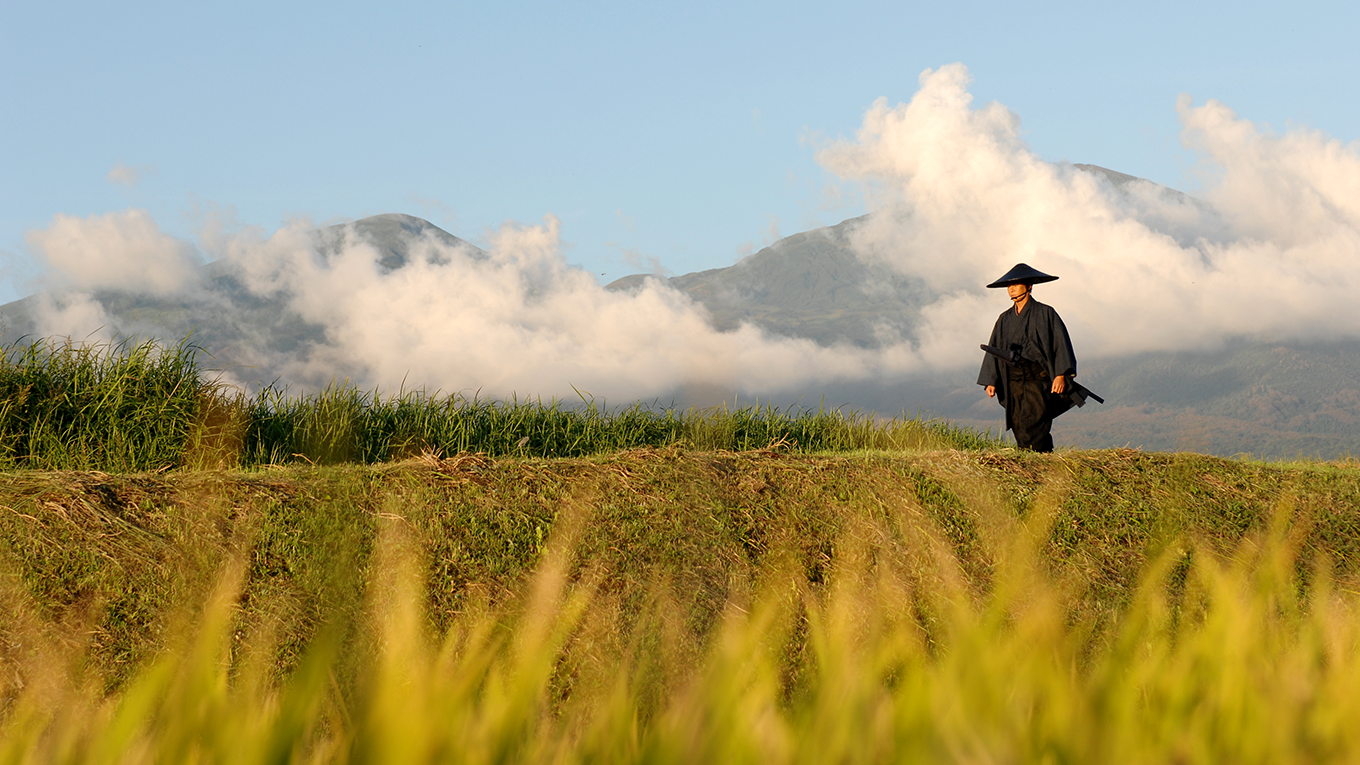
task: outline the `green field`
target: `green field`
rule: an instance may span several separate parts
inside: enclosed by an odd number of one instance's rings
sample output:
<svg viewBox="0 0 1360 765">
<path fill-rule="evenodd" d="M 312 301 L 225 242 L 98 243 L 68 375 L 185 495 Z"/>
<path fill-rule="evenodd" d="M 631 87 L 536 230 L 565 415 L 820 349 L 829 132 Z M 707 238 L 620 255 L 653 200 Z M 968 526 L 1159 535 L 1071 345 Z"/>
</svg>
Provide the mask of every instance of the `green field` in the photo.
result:
<svg viewBox="0 0 1360 765">
<path fill-rule="evenodd" d="M 299 394 L 272 385 L 250 396 L 218 384 L 201 371 L 202 350 L 190 345 L 164 346 L 153 342 L 87 346 L 43 341 L 0 350 L 0 468 L 87 470 L 118 472 L 309 464 L 378 463 L 424 454 L 476 453 L 491 456 L 575 457 L 649 446 L 739 450 L 773 447 L 786 451 L 811 452 L 945 445 L 973 449 L 997 445 L 994 437 L 942 422 L 903 417 L 885 421 L 855 412 L 734 405 L 701 411 L 638 403 L 609 409 L 584 396 L 576 401 L 502 400 L 426 391 L 368 392 L 338 381 L 318 392 Z"/>
<path fill-rule="evenodd" d="M 382 400 L 350 391 L 349 420 L 285 398 L 264 406 L 197 388 L 181 410 L 147 370 L 176 357 L 151 347 L 131 372 L 124 352 L 86 364 L 107 395 L 79 398 L 90 386 L 68 382 L 6 408 L 7 470 L 0 474 L 0 761 L 31 762 L 1237 762 L 1360 761 L 1360 466 L 1350 463 L 1277 464 L 1124 450 L 1023 454 L 945 424 L 752 409 L 701 413 L 476 403 L 549 426 L 488 428 L 506 449 L 457 450 L 427 442 L 405 454 L 356 451 L 247 460 L 250 411 L 299 411 L 336 433 L 381 433 L 381 427 L 356 427 Z M 568 456 L 524 449 L 521 433 L 548 433 L 577 417 L 610 435 Z M 98 431 L 73 418 L 44 442 L 32 423 L 60 423 L 61 405 L 125 406 Z M 38 469 L 37 454 L 120 455 L 141 466 Z M 656 444 L 620 442 L 620 410 L 652 423 L 680 423 Z M 117 386 L 161 397 L 107 394 Z"/>
</svg>

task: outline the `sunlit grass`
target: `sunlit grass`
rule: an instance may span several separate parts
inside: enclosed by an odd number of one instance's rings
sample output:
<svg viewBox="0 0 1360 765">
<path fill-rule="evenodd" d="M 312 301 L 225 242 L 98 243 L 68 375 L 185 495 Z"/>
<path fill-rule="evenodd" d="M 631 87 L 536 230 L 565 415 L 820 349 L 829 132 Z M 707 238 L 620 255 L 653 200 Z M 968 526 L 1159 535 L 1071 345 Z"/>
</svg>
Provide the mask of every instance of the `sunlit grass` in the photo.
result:
<svg viewBox="0 0 1360 765">
<path fill-rule="evenodd" d="M 233 563 L 177 649 L 152 661 L 125 689 L 106 697 L 61 661 L 21 667 L 21 673 L 48 673 L 9 693 L 0 728 L 0 760 L 11 762 L 752 762 L 1107 762 L 1268 763 L 1349 761 L 1359 756 L 1360 594 L 1331 578 L 1326 560 L 1301 561 L 1288 510 L 1225 557 L 1188 542 L 1151 561 L 1129 605 L 1103 629 L 1071 618 L 1081 585 L 1054 577 L 1040 553 L 1062 497 L 1046 494 L 1025 520 L 1011 519 L 992 552 L 997 565 L 991 587 L 980 590 L 962 577 L 947 540 L 922 517 L 899 517 L 902 535 L 868 522 L 846 527 L 830 575 L 820 584 L 777 560 L 732 595 L 714 632 L 690 652 L 661 582 L 648 608 L 628 620 L 594 574 L 573 565 L 577 531 L 591 508 L 579 507 L 557 527 L 534 576 L 506 603 L 473 602 L 438 635 L 423 611 L 426 561 L 400 514 L 384 520 L 361 628 L 362 676 L 347 690 L 335 683 L 336 641 L 323 635 L 294 672 L 275 680 L 231 651 L 241 567 Z"/>
<path fill-rule="evenodd" d="M 313 464 L 370 463 L 403 459 L 423 453 L 532 457 L 576 457 L 644 447 L 739 451 L 765 449 L 804 453 L 886 449 L 956 448 L 977 449 L 999 446 L 999 439 L 943 422 L 903 415 L 886 421 L 864 413 L 737 404 L 701 410 L 640 403 L 610 408 L 585 396 L 573 401 L 509 398 L 504 400 L 420 391 L 365 391 L 338 381 L 315 393 L 297 393 L 272 385 L 249 397 L 216 384 L 198 368 L 202 351 L 186 343 L 168 347 L 155 343 L 100 345 L 40 341 L 8 348 L 0 359 L 0 467 L 58 470 L 71 469 L 131 472 L 176 468 L 247 467 L 305 462 Z"/>
<path fill-rule="evenodd" d="M 141 344 L 89 345 L 40 341 L 31 344 L 10 346 L 0 353 L 0 465 L 53 469 L 73 469 L 129 472 L 161 469 L 179 464 L 195 429 L 200 400 L 217 393 L 215 387 L 197 376 L 195 357 L 197 349 L 187 345 L 165 347 L 150 341 Z"/>
<path fill-rule="evenodd" d="M 319 464 L 347 462 L 371 463 L 431 452 L 450 454 L 472 452 L 491 456 L 576 457 L 635 448 L 681 446 L 694 449 L 741 451 L 763 449 L 802 453 L 943 448 L 983 449 L 1000 445 L 992 436 L 942 422 L 904 416 L 884 421 L 855 411 L 788 409 L 751 405 L 682 410 L 639 403 L 606 410 L 587 398 L 578 402 L 499 400 L 409 392 L 385 396 L 334 383 L 316 394 L 290 395 L 280 389 L 268 389 L 242 405 L 247 421 L 243 465 L 280 464 L 300 459 Z"/>
</svg>

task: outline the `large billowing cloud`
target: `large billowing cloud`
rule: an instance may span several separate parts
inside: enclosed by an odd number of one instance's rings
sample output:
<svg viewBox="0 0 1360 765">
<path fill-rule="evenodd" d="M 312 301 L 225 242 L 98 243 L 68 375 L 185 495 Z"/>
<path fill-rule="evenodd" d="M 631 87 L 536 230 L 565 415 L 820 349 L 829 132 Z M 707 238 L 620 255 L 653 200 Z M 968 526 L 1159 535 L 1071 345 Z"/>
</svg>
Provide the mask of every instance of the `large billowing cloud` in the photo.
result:
<svg viewBox="0 0 1360 765">
<path fill-rule="evenodd" d="M 681 294 L 653 280 L 632 294 L 606 291 L 586 271 L 568 266 L 562 253 L 558 221 L 550 216 L 542 226 L 507 225 L 494 234 L 486 258 L 426 240 L 409 263 L 387 273 L 378 264 L 378 253 L 360 242 L 324 260 L 314 256 L 302 230 L 285 231 L 255 246 L 234 247 L 229 257 L 246 274 L 249 287 L 259 293 L 287 292 L 293 309 L 307 320 L 326 327 L 327 344 L 282 365 L 286 378 L 318 382 L 345 370 L 367 382 L 393 388 L 403 383 L 453 390 L 479 389 L 486 393 L 574 396 L 574 390 L 612 398 L 660 395 L 687 383 L 756 392 L 872 375 L 881 361 L 864 352 L 820 347 L 810 341 L 771 337 L 750 326 L 726 334 L 712 329 L 702 309 Z"/>
<path fill-rule="evenodd" d="M 1265 133 L 1215 100 L 1197 108 L 1183 96 L 1179 105 L 1185 144 L 1200 155 L 1207 176 L 1217 178 L 1204 203 L 1139 181 L 1120 185 L 1074 167 L 1041 161 L 1019 138 L 1019 118 L 1000 105 L 972 106 L 967 68 L 957 64 L 921 74 L 919 91 L 908 104 L 874 103 L 855 139 L 826 148 L 819 161 L 843 178 L 867 183 L 886 204 L 857 234 L 859 252 L 923 278 L 943 296 L 928 311 L 921 353 L 939 364 L 976 355 L 966 340 L 984 332 L 1006 299 L 982 288 L 1019 261 L 1061 276 L 1061 281 L 1037 288 L 1036 297 L 1058 306 L 1087 356 L 1211 347 L 1229 337 L 1312 339 L 1360 335 L 1360 315 L 1350 310 L 1360 285 L 1360 151 L 1311 130 Z"/>
<path fill-rule="evenodd" d="M 909 347 L 887 355 L 849 348 L 826 348 L 808 340 L 773 337 L 750 325 L 728 333 L 714 330 L 701 306 L 655 279 L 628 293 L 605 290 L 589 273 L 566 264 L 559 236 L 559 222 L 551 216 L 540 226 L 506 225 L 492 235 L 488 252 L 447 245 L 431 237 L 420 240 L 403 267 L 384 269 L 379 251 L 359 237 L 341 237 L 344 246 L 321 252 L 309 223 L 299 221 L 266 238 L 254 230 L 228 235 L 214 229 L 204 233 L 203 248 L 216 257 L 215 273 L 231 275 L 243 293 L 207 289 L 201 273 L 178 294 L 201 330 L 208 323 L 217 337 L 231 337 L 226 348 L 211 348 L 232 368 L 231 377 L 239 382 L 280 380 L 305 390 L 338 378 L 391 391 L 400 387 L 570 398 L 579 393 L 616 400 L 666 395 L 683 386 L 758 394 L 790 391 L 908 371 L 921 363 Z M 121 276 L 102 283 L 84 282 L 89 292 L 74 291 L 43 303 L 43 330 L 85 338 L 101 321 L 108 337 L 110 316 L 100 309 L 101 289 L 126 286 Z M 280 301 L 296 319 L 315 329 L 304 343 L 285 350 L 242 316 L 263 300 Z M 79 221 L 62 218 L 56 227 L 86 244 L 85 259 L 100 262 L 124 257 L 130 267 L 137 261 L 121 244 L 133 234 L 124 231 L 107 237 L 115 245 L 99 251 L 97 233 L 106 233 L 110 219 L 86 219 L 92 231 L 76 238 Z M 114 327 L 118 332 L 172 335 L 187 330 L 183 322 L 175 330 L 140 324 Z M 115 219 L 139 232 L 140 216 Z M 34 234 L 34 241 L 49 241 L 46 232 Z"/>
<path fill-rule="evenodd" d="M 566 263 L 554 217 L 539 225 L 508 224 L 492 235 L 486 254 L 424 238 L 405 267 L 384 269 L 379 251 L 355 238 L 323 255 L 304 221 L 271 235 L 206 229 L 197 246 L 168 237 L 141 211 L 79 219 L 63 215 L 28 239 L 68 291 L 43 303 L 42 331 L 82 337 L 110 318 L 101 301 L 106 289 L 174 297 L 197 323 L 236 328 L 222 354 L 237 363 L 236 377 L 312 387 L 343 377 L 363 385 L 568 397 L 574 389 L 615 400 L 666 395 L 684 385 L 760 394 L 819 391 L 840 382 L 901 380 L 918 373 L 947 368 L 964 385 L 978 361 L 977 346 L 1007 302 L 1003 293 L 981 287 L 1021 260 L 1062 277 L 1035 293 L 1061 310 L 1083 357 L 1209 347 L 1235 335 L 1272 339 L 1360 336 L 1360 315 L 1349 309 L 1360 286 L 1360 151 L 1312 131 L 1264 132 L 1217 103 L 1179 105 L 1185 140 L 1215 180 L 1200 201 L 1140 181 L 1115 185 L 1102 176 L 1039 159 L 1020 139 L 1018 117 L 1000 105 L 973 106 L 963 65 L 923 73 L 919 92 L 907 104 L 874 103 L 856 137 L 823 150 L 819 161 L 847 181 L 865 184 L 882 206 L 853 237 L 859 253 L 926 280 L 936 298 L 923 309 L 915 341 L 871 351 L 772 336 L 748 325 L 727 333 L 714 330 L 700 306 L 654 279 L 630 294 L 605 290 L 589 274 Z M 268 300 L 280 301 L 313 332 L 291 346 L 265 336 L 244 317 Z M 208 290 L 193 260 L 199 249 L 218 261 L 215 272 L 233 274 L 238 293 Z M 150 324 L 116 330 L 156 331 Z"/>
</svg>

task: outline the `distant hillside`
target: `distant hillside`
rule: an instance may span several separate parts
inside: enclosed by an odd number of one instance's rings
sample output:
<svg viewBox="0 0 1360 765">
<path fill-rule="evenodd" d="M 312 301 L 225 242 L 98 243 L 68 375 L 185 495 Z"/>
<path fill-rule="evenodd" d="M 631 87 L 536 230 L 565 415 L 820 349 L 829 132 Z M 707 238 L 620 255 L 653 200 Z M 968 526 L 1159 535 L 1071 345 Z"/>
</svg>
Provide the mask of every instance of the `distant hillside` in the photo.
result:
<svg viewBox="0 0 1360 765">
<path fill-rule="evenodd" d="M 315 231 L 323 255 L 333 254 L 348 244 L 361 241 L 375 248 L 381 255 L 379 262 L 384 269 L 391 271 L 402 267 L 411 260 L 413 247 L 427 237 L 437 244 L 450 248 L 460 248 L 484 258 L 485 253 L 474 245 L 451 234 L 423 219 L 403 214 L 383 214 L 362 219 L 348 224 L 334 225 Z"/>
<path fill-rule="evenodd" d="M 1082 411 L 1081 416 L 1059 419 L 1056 430 L 1069 442 L 1095 447 L 1131 444 L 1158 450 L 1181 450 L 1228 455 L 1243 453 L 1272 457 L 1360 455 L 1360 340 L 1290 345 L 1239 343 L 1214 353 L 1149 354 L 1131 358 L 1094 362 L 1083 375 L 1093 387 L 1099 385 L 1113 406 Z"/>
<path fill-rule="evenodd" d="M 863 217 L 848 220 L 834 226 L 789 236 L 729 267 L 687 274 L 666 279 L 668 285 L 683 292 L 706 307 L 718 329 L 733 329 L 741 323 L 752 323 L 778 335 L 809 338 L 826 345 L 844 341 L 866 348 L 883 344 L 882 328 L 903 338 L 913 339 L 919 311 L 935 297 L 923 280 L 900 273 L 884 265 L 861 261 L 849 244 L 850 233 Z M 607 285 L 608 289 L 629 290 L 654 276 L 632 275 Z"/>
<path fill-rule="evenodd" d="M 250 367 L 261 354 L 292 354 L 324 338 L 324 327 L 308 322 L 288 307 L 286 294 L 263 298 L 244 287 L 240 275 L 219 261 L 202 267 L 202 284 L 182 294 L 165 297 L 120 291 L 101 291 L 94 295 L 109 315 L 112 332 L 120 336 L 153 336 L 174 341 L 192 335 L 194 343 L 212 352 L 218 368 Z M 377 250 L 381 267 L 389 271 L 404 267 L 422 241 L 432 241 L 442 246 L 463 248 L 478 257 L 485 257 L 484 251 L 422 219 L 402 214 L 385 214 L 319 229 L 313 233 L 320 257 L 331 257 L 347 244 L 362 241 Z M 42 296 L 35 295 L 0 306 L 0 339 L 7 344 L 41 334 L 37 313 Z"/>
</svg>

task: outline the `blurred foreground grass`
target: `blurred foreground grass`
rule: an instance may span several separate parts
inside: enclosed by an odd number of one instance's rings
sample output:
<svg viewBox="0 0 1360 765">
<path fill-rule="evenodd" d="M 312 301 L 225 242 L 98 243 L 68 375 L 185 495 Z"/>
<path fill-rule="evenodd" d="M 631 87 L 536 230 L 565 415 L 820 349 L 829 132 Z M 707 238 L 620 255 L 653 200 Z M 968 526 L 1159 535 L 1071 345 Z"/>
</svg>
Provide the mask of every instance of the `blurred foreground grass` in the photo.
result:
<svg viewBox="0 0 1360 765">
<path fill-rule="evenodd" d="M 424 458 L 388 465 L 120 476 L 85 473 L 13 473 L 0 476 L 0 760 L 44 762 L 921 762 L 1314 762 L 1360 760 L 1360 587 L 1360 469 L 1349 464 L 1259 465 L 1198 456 L 1115 451 L 1043 455 L 947 449 L 802 457 L 771 450 L 729 454 L 672 447 L 577 459 Z"/>
</svg>

